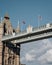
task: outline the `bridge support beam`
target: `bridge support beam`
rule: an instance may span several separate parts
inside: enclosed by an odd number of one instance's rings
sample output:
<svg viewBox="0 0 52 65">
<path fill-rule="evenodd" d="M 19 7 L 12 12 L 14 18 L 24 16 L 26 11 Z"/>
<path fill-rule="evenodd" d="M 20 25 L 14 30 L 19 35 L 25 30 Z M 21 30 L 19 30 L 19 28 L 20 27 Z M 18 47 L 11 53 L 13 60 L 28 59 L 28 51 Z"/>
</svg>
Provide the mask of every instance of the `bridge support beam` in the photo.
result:
<svg viewBox="0 0 52 65">
<path fill-rule="evenodd" d="M 17 44 L 16 47 L 17 47 L 16 54 L 16 65 L 20 65 L 20 44 Z"/>
</svg>

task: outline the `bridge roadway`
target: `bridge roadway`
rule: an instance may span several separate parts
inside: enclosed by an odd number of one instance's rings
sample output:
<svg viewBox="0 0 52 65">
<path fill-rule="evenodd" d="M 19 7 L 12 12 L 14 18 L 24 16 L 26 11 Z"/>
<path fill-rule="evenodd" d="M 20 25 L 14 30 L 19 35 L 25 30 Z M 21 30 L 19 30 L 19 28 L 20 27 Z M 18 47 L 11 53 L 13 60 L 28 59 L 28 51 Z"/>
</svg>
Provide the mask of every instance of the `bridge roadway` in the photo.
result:
<svg viewBox="0 0 52 65">
<path fill-rule="evenodd" d="M 28 33 L 27 31 L 21 32 L 14 35 L 6 35 L 2 37 L 2 41 L 13 41 L 14 39 L 15 43 L 16 43 L 20 44 L 28 42 L 35 41 L 43 39 L 52 37 L 52 25 L 48 26 L 49 27 L 45 26 L 42 26 L 38 28 L 33 28 L 31 32 Z"/>
</svg>

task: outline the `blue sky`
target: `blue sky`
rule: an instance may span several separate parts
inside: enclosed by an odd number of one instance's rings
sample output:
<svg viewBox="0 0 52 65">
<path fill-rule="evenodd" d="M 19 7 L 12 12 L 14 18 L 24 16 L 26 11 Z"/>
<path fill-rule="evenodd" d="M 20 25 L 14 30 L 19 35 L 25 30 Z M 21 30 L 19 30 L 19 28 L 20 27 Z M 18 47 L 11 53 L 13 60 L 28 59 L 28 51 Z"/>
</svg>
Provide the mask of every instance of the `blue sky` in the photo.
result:
<svg viewBox="0 0 52 65">
<path fill-rule="evenodd" d="M 33 27 L 37 27 L 38 25 L 38 17 L 39 15 L 42 16 L 42 20 L 40 21 L 39 22 L 39 26 L 49 23 L 52 23 L 52 0 L 0 0 L 0 19 L 2 17 L 3 18 L 6 12 L 7 13 L 8 13 L 10 17 L 10 21 L 11 21 L 13 27 L 16 28 L 19 20 L 20 24 L 21 24 L 20 28 L 21 26 L 21 30 L 24 30 L 29 24 L 33 26 Z M 47 65 L 45 64 L 49 65 L 52 64 L 52 60 L 51 62 L 52 58 L 52 52 L 51 54 L 52 50 L 52 46 L 51 41 L 52 43 L 51 39 L 45 39 L 47 40 L 43 40 L 39 41 L 26 44 L 23 44 L 21 47 L 21 62 L 26 64 L 27 65 Z M 25 21 L 26 24 L 22 24 L 22 21 Z"/>
<path fill-rule="evenodd" d="M 50 0 L 3 0 L 5 1 L 1 0 L 0 1 L 0 17 L 3 17 L 7 11 L 7 13 L 8 13 L 11 19 L 11 22 L 14 27 L 18 26 L 17 25 L 18 19 L 20 21 L 21 25 L 21 29 L 25 28 L 30 24 L 35 27 L 36 26 L 38 25 L 38 17 L 39 15 L 42 16 L 42 22 L 41 20 L 40 25 L 43 25 L 49 22 L 51 23 L 52 21 L 52 14 L 51 16 L 52 10 L 52 6 L 51 8 L 52 4 L 52 0 L 48 1 Z M 25 21 L 26 23 L 24 26 L 22 23 L 22 21 Z"/>
</svg>

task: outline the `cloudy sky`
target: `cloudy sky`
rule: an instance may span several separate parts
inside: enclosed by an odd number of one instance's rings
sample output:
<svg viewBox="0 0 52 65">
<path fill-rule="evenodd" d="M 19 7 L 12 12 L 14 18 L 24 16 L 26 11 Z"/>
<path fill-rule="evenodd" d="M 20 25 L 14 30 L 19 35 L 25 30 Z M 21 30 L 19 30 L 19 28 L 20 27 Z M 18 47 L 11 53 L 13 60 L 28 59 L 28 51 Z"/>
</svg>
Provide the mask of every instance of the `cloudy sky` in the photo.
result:
<svg viewBox="0 0 52 65">
<path fill-rule="evenodd" d="M 0 0 L 0 21 L 2 16 L 2 20 L 5 14 L 5 13 L 9 13 L 8 14 L 10 17 L 11 22 L 13 27 L 16 28 L 18 24 L 18 20 L 20 23 L 21 30 L 27 29 L 26 28 L 29 24 L 33 26 L 33 27 L 37 27 L 38 25 L 38 20 L 39 22 L 39 26 L 41 26 L 48 23 L 52 23 L 52 0 Z M 21 63 L 23 63 L 27 65 L 52 65 L 52 39 L 46 39 L 38 41 L 25 44 L 22 44 L 21 47 Z M 41 16 L 42 17 L 41 22 L 38 17 Z M 24 21 L 25 21 L 25 24 L 21 23 Z"/>
<path fill-rule="evenodd" d="M 28 65 L 35 65 L 33 64 L 38 65 L 50 65 L 51 64 L 52 65 L 52 39 L 44 39 L 44 40 L 32 42 L 31 43 L 23 44 L 21 47 L 21 62 Z"/>
</svg>

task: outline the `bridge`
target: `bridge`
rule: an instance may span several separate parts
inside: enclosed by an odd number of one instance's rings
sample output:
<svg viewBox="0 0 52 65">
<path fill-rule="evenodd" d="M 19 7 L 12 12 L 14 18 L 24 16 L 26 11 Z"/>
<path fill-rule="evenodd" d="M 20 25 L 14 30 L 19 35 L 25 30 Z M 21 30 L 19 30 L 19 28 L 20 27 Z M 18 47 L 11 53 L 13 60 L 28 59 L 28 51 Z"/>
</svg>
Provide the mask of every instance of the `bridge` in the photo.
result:
<svg viewBox="0 0 52 65">
<path fill-rule="evenodd" d="M 34 41 L 40 40 L 43 39 L 52 37 L 52 24 L 47 24 L 43 26 L 41 26 L 38 28 L 39 27 L 35 28 L 32 28 L 32 31 L 28 32 L 27 31 L 27 30 L 21 32 L 16 34 L 15 32 L 15 35 L 7 35 L 3 36 L 2 41 L 10 41 L 14 40 L 16 42 L 14 43 L 20 44 L 29 42 Z"/>
<path fill-rule="evenodd" d="M 15 62 L 16 65 L 20 65 L 20 45 L 28 42 L 37 41 L 42 39 L 45 39 L 45 38 L 51 38 L 52 37 L 52 24 L 47 24 L 43 26 L 37 27 L 36 28 L 32 28 L 32 27 L 27 28 L 27 30 L 18 33 L 14 33 L 10 35 L 4 35 L 1 40 L 3 42 L 3 46 L 7 47 L 6 46 L 14 52 L 14 54 L 16 54 L 16 57 L 15 58 L 17 59 L 14 61 L 14 59 L 13 60 L 14 62 Z M 3 64 L 5 63 L 4 59 L 3 59 Z M 3 52 L 3 57 L 4 57 L 4 52 Z M 15 41 L 12 43 L 12 41 Z M 3 47 L 3 50 L 4 50 L 4 47 Z M 12 60 L 10 60 L 11 62 Z M 8 43 L 9 43 L 9 44 Z M 12 47 L 12 48 L 11 48 Z M 7 48 L 6 48 L 7 49 Z M 10 54 L 9 54 L 10 55 Z M 11 57 L 11 56 L 10 57 Z M 8 59 L 7 59 L 8 60 Z M 13 63 L 13 62 L 12 62 Z M 9 63 L 8 63 L 9 64 Z M 13 64 L 12 65 L 13 65 Z"/>
</svg>

